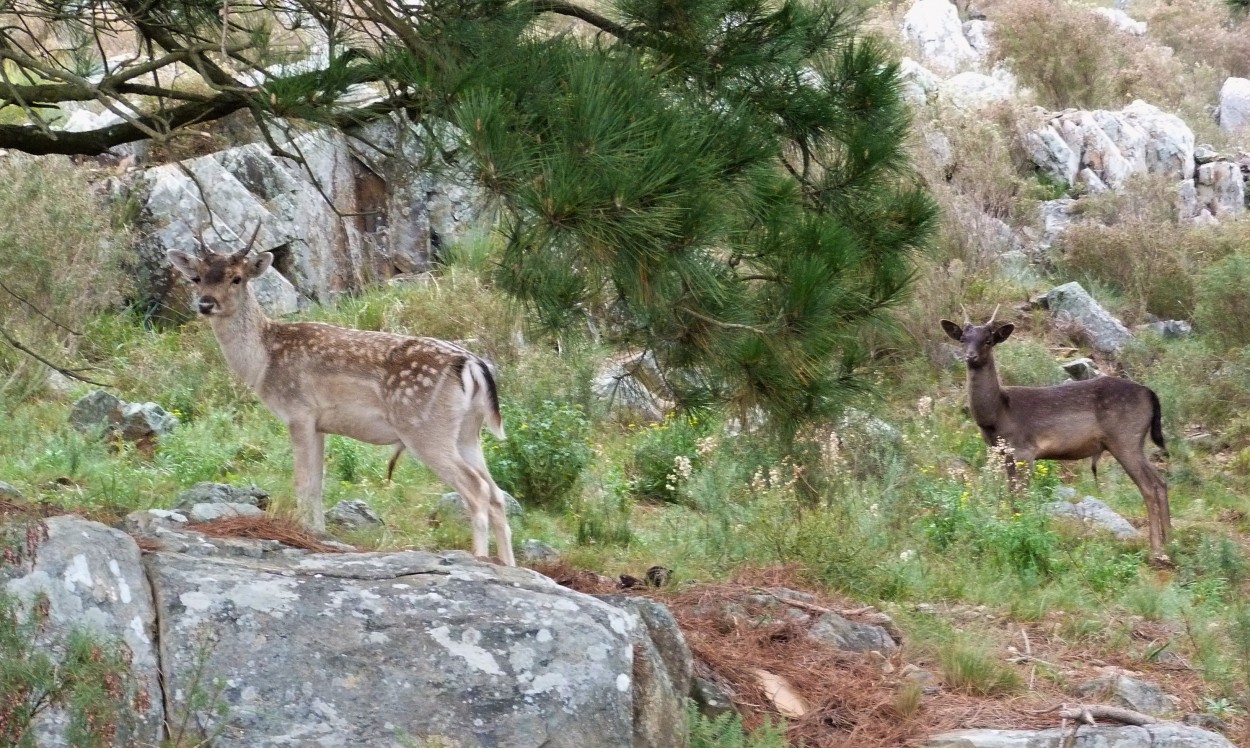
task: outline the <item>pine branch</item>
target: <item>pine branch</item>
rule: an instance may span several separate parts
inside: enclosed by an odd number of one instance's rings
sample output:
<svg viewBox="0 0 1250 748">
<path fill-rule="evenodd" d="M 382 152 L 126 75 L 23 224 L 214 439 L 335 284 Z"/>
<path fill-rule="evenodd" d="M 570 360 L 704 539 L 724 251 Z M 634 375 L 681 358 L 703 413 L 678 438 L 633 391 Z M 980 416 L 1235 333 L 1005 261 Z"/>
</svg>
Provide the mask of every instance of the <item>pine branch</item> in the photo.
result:
<svg viewBox="0 0 1250 748">
<path fill-rule="evenodd" d="M 567 16 L 581 20 L 624 41 L 637 41 L 637 35 L 633 30 L 591 10 L 560 0 L 531 0 L 534 13 L 551 13 Z"/>
<path fill-rule="evenodd" d="M 67 377 L 100 387 L 111 387 L 111 385 L 90 379 L 77 373 L 85 370 L 66 368 L 53 363 L 11 336 L 4 328 L 0 326 L 0 335 L 10 346 Z"/>
</svg>

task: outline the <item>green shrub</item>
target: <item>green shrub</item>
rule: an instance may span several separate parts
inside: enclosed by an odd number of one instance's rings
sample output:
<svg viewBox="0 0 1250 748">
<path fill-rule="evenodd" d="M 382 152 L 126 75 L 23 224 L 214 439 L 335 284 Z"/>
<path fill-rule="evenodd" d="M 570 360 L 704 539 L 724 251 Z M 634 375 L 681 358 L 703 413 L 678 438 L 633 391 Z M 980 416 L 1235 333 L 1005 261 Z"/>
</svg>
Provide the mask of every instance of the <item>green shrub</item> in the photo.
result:
<svg viewBox="0 0 1250 748">
<path fill-rule="evenodd" d="M 694 415 L 684 416 L 670 415 L 664 422 L 642 427 L 639 431 L 629 470 L 632 494 L 640 500 L 675 502 L 681 499 L 679 490 L 682 484 L 689 479 L 700 462 L 699 441 L 708 432 L 704 422 Z"/>
<path fill-rule="evenodd" d="M 1226 347 L 1242 347 L 1250 345 L 1250 295 L 1245 290 L 1250 287 L 1250 254 L 1239 250 L 1206 268 L 1199 276 L 1195 320 L 1202 332 L 1213 337 Z"/>
<path fill-rule="evenodd" d="M 956 644 L 940 650 L 939 657 L 945 683 L 951 690 L 968 695 L 987 697 L 1006 695 L 1019 689 L 1021 682 L 1020 677 L 991 654 L 981 649 L 961 644 Z"/>
<path fill-rule="evenodd" d="M 588 545 L 601 544 L 627 547 L 634 539 L 631 523 L 632 505 L 629 488 L 616 466 L 610 466 L 602 471 L 598 483 L 577 502 L 575 511 L 577 540 L 579 544 Z"/>
<path fill-rule="evenodd" d="M 508 438 L 502 441 L 491 441 L 487 450 L 489 467 L 497 483 L 524 503 L 553 508 L 567 506 L 592 455 L 589 445 L 590 425 L 581 408 L 545 400 L 533 406 L 505 406 L 502 411 Z"/>
</svg>

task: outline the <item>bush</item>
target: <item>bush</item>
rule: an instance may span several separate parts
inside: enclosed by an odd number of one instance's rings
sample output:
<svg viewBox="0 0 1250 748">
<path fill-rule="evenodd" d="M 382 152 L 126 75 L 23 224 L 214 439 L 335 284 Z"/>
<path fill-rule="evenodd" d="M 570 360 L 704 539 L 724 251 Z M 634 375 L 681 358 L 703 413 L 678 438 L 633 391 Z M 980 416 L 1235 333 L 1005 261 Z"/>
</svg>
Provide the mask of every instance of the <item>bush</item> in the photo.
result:
<svg viewBox="0 0 1250 748">
<path fill-rule="evenodd" d="M 945 683 L 952 691 L 974 696 L 989 697 L 1009 694 L 1021 686 L 1020 678 L 1016 673 L 999 662 L 996 657 L 980 649 L 958 644 L 940 651 L 939 656 Z"/>
<path fill-rule="evenodd" d="M 567 506 L 592 455 L 589 445 L 590 426 L 581 408 L 545 400 L 532 407 L 508 406 L 502 410 L 508 438 L 502 441 L 491 441 L 487 450 L 489 467 L 497 483 L 524 503 L 553 508 Z"/>
<path fill-rule="evenodd" d="M 101 207 L 83 173 L 64 158 L 31 159 L 15 156 L 0 161 L 0 213 L 6 217 L 0 228 L 0 279 L 7 290 L 0 289 L 0 328 L 51 361 L 72 363 L 79 337 L 70 331 L 80 331 L 90 316 L 122 299 L 126 291 L 117 251 L 124 243 L 122 233 L 112 228 L 109 213 Z M 0 393 L 21 399 L 33 394 L 44 379 L 46 369 L 8 345 L 0 344 Z"/>
<path fill-rule="evenodd" d="M 1199 276 L 1197 283 L 1197 303 L 1195 311 L 1195 320 L 1202 332 L 1213 337 L 1226 347 L 1242 347 L 1250 345 L 1250 296 L 1245 292 L 1250 286 L 1250 253 L 1236 252 L 1205 269 Z"/>
<path fill-rule="evenodd" d="M 997 8 L 995 14 L 996 58 L 1010 60 L 1021 83 L 1035 90 L 1044 106 L 1057 110 L 1068 108 L 1117 108 L 1130 99 L 1141 97 L 1173 104 L 1186 93 L 1178 81 L 1183 71 L 1166 50 L 1143 39 L 1134 38 L 1115 30 L 1107 19 L 1090 12 L 1089 8 L 1054 0 L 1010 0 Z"/>
<path fill-rule="evenodd" d="M 664 422 L 647 426 L 640 429 L 629 469 L 631 490 L 634 496 L 641 500 L 675 502 L 681 500 L 679 489 L 683 482 L 689 479 L 700 460 L 698 445 L 707 430 L 697 416 L 678 416 L 670 415 Z"/>
</svg>

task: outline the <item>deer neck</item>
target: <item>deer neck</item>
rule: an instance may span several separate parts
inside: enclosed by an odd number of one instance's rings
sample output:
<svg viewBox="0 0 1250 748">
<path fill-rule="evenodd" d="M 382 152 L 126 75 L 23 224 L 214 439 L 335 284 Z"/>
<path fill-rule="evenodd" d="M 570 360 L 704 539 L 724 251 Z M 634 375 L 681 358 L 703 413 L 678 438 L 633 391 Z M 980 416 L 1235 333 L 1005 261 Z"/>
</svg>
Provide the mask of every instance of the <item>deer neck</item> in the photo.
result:
<svg viewBox="0 0 1250 748">
<path fill-rule="evenodd" d="M 268 352 L 265 342 L 265 333 L 271 324 L 252 292 L 248 289 L 236 312 L 228 316 L 212 316 L 209 321 L 228 366 L 238 377 L 255 390 L 259 387 L 268 363 Z"/>
<path fill-rule="evenodd" d="M 967 373 L 970 409 L 975 421 L 980 427 L 992 426 L 999 421 L 1004 407 L 1002 387 L 997 372 L 994 360 L 991 356 L 982 366 L 975 368 L 969 367 Z"/>
</svg>

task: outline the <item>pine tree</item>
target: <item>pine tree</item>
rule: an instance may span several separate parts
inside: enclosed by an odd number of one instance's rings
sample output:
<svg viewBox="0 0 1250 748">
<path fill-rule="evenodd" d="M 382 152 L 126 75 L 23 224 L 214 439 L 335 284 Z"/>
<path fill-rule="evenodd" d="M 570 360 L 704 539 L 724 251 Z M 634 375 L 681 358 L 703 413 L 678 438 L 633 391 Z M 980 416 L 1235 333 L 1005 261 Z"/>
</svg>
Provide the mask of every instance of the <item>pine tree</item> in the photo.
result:
<svg viewBox="0 0 1250 748">
<path fill-rule="evenodd" d="M 730 403 L 744 414 L 760 408 L 783 432 L 835 410 L 860 383 L 865 333 L 907 290 L 913 254 L 923 246 L 934 219 L 934 205 L 910 177 L 903 144 L 910 124 L 899 94 L 898 68 L 878 42 L 859 33 L 852 9 L 817 0 L 609 0 L 581 5 L 555 0 L 365 0 L 349 8 L 317 2 L 251 2 L 132 0 L 77 2 L 31 0 L 88 41 L 108 32 L 107 23 L 128 25 L 146 51 L 143 59 L 105 68 L 100 84 L 86 90 L 71 64 L 44 60 L 26 37 L 2 30 L 17 71 L 0 83 L 0 95 L 38 120 L 38 103 L 87 98 L 131 102 L 141 93 L 149 104 L 110 128 L 49 138 L 38 125 L 0 125 L 0 146 L 39 152 L 91 152 L 245 109 L 261 120 L 307 120 L 341 128 L 401 111 L 461 160 L 496 201 L 506 244 L 498 270 L 499 284 L 526 304 L 543 324 L 556 330 L 593 313 L 616 344 L 654 352 L 682 406 Z M 328 62 L 317 69 L 274 73 L 278 37 L 307 22 L 326 39 Z M 211 93 L 143 84 L 135 66 L 154 66 L 171 56 L 199 73 Z M 353 109 L 346 94 L 362 82 L 386 87 L 383 99 Z"/>
</svg>

